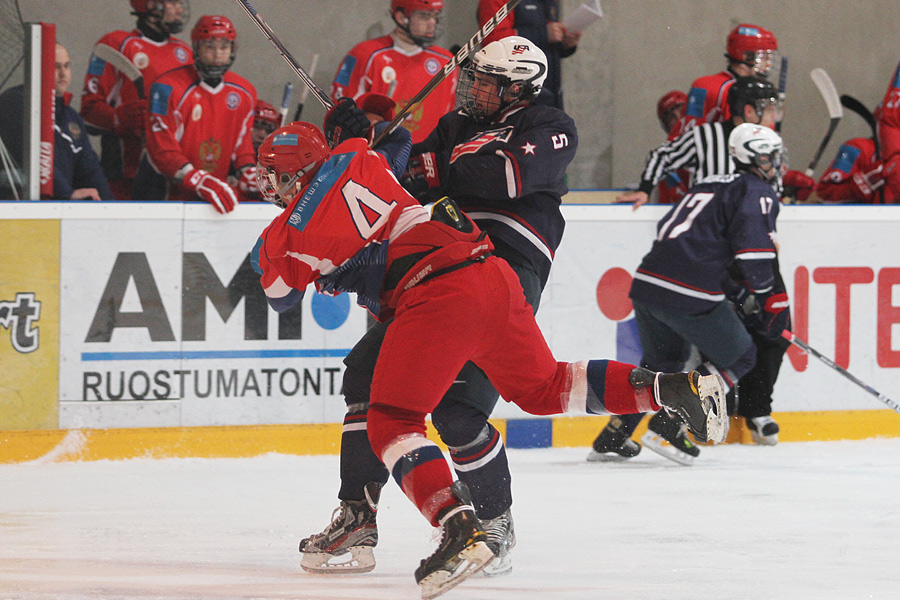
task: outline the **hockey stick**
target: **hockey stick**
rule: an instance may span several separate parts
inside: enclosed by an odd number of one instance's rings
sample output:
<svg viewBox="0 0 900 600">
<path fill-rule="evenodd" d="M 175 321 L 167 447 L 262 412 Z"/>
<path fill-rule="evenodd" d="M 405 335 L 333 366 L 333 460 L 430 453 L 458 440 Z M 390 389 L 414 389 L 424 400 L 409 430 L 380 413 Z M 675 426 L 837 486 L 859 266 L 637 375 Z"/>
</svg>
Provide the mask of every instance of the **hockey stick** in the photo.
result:
<svg viewBox="0 0 900 600">
<path fill-rule="evenodd" d="M 309 88 L 305 87 L 300 91 L 299 100 L 294 116 L 294 121 L 299 121 L 302 113 L 309 90 Z M 309 76 L 313 77 L 316 71 L 319 55 L 320 54 L 314 54 L 311 61 L 309 72 Z"/>
<path fill-rule="evenodd" d="M 781 132 L 783 116 L 783 105 L 786 98 L 786 86 L 789 62 L 787 57 L 783 56 L 781 59 L 781 63 L 779 75 L 778 92 L 778 98 L 781 104 L 780 113 L 776 122 L 775 130 L 780 133 Z"/>
<path fill-rule="evenodd" d="M 385 137 L 395 130 L 406 117 L 440 84 L 445 80 L 494 29 L 522 0 L 509 0 L 475 34 L 425 86 L 399 111 L 390 123 L 371 144 L 374 149 Z"/>
<path fill-rule="evenodd" d="M 861 102 L 857 99 L 845 94 L 841 94 L 840 99 L 842 106 L 857 114 L 865 120 L 870 127 L 875 144 L 876 157 L 880 157 L 880 148 L 877 133 L 877 124 L 874 116 L 870 110 Z"/>
<path fill-rule="evenodd" d="M 117 50 L 105 44 L 97 44 L 94 48 L 94 55 L 107 63 L 111 64 L 130 80 L 135 85 L 139 98 L 143 100 L 146 99 L 142 74 L 139 68 L 127 57 Z"/>
<path fill-rule="evenodd" d="M 280 126 L 284 126 L 287 115 L 293 90 L 293 83 L 289 82 L 285 84 L 282 101 L 279 111 L 280 117 Z"/>
<path fill-rule="evenodd" d="M 900 413 L 900 405 L 894 401 L 880 393 L 835 363 L 829 358 L 823 355 L 798 338 L 792 332 L 785 330 L 781 335 L 787 340 L 807 353 L 812 355 L 876 397 L 880 401 L 895 411 Z"/>
<path fill-rule="evenodd" d="M 267 38 L 276 48 L 284 59 L 292 68 L 305 85 L 312 91 L 323 106 L 327 109 L 331 109 L 334 106 L 330 99 L 315 83 L 312 79 L 297 62 L 276 36 L 271 29 L 248 0 L 237 0 L 251 18 L 257 25 Z"/>
<path fill-rule="evenodd" d="M 827 131 L 805 172 L 807 176 L 812 177 L 816 166 L 830 139 L 843 115 L 841 103 L 836 89 L 831 79 L 825 70 L 821 68 L 816 68 L 811 71 L 810 76 L 823 97 L 830 116 L 830 123 Z"/>
</svg>

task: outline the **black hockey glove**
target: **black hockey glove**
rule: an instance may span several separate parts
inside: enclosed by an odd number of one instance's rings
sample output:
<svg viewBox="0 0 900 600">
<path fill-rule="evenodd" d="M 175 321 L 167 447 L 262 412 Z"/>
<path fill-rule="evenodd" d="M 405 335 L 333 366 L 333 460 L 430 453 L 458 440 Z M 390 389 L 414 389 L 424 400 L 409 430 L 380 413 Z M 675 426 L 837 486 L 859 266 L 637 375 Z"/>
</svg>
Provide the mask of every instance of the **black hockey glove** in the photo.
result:
<svg viewBox="0 0 900 600">
<path fill-rule="evenodd" d="M 343 97 L 326 113 L 324 124 L 324 131 L 326 139 L 332 149 L 348 139 L 356 137 L 368 138 L 371 123 L 363 110 L 357 107 L 353 99 Z"/>
<path fill-rule="evenodd" d="M 776 289 L 764 294 L 749 295 L 755 300 L 756 311 L 746 316 L 745 321 L 749 327 L 767 339 L 774 340 L 780 339 L 783 331 L 789 327 L 790 323 L 789 299 L 785 291 Z M 745 306 L 750 307 L 750 302 L 745 302 Z"/>
</svg>

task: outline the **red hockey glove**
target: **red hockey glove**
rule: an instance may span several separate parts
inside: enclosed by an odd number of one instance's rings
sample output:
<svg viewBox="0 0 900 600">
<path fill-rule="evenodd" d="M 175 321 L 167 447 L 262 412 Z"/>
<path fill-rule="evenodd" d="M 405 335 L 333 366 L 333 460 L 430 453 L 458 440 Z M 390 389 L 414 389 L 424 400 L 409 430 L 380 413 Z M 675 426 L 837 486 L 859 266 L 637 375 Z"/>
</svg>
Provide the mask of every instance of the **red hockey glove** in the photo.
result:
<svg viewBox="0 0 900 600">
<path fill-rule="evenodd" d="M 224 181 L 219 179 L 200 169 L 194 169 L 186 174 L 182 182 L 183 186 L 211 204 L 219 212 L 223 214 L 231 212 L 238 203 L 238 198 L 233 189 Z"/>
<path fill-rule="evenodd" d="M 432 151 L 418 155 L 412 156 L 408 159 L 406 171 L 401 179 L 401 183 L 406 187 L 410 184 L 415 186 L 416 189 L 427 188 L 435 188 L 440 186 L 440 177 L 435 154 Z"/>
<path fill-rule="evenodd" d="M 783 331 L 789 327 L 790 320 L 789 299 L 785 291 L 776 291 L 756 295 L 756 301 L 759 307 L 756 313 L 747 316 L 745 323 L 767 339 L 779 339 Z"/>
<path fill-rule="evenodd" d="M 883 165 L 879 165 L 877 168 L 867 173 L 854 173 L 852 177 L 852 184 L 858 199 L 868 202 L 871 201 L 873 193 L 886 183 L 883 174 Z"/>
<path fill-rule="evenodd" d="M 816 181 L 812 178 L 797 170 L 789 170 L 784 173 L 783 179 L 784 195 L 793 197 L 799 202 L 803 202 L 807 200 L 816 187 Z"/>
<path fill-rule="evenodd" d="M 259 187 L 257 181 L 257 167 L 249 165 L 241 168 L 238 172 L 238 177 L 237 186 L 239 191 L 247 197 L 253 199 L 259 199 L 261 196 Z"/>
<path fill-rule="evenodd" d="M 340 99 L 336 105 L 326 113 L 324 124 L 324 134 L 331 148 L 334 148 L 348 139 L 356 137 L 362 137 L 367 139 L 371 123 L 363 110 L 359 108 L 351 98 L 344 97 Z"/>
<path fill-rule="evenodd" d="M 145 126 L 149 111 L 147 101 L 141 100 L 122 104 L 115 109 L 114 120 L 114 132 L 120 137 L 129 135 L 139 137 L 143 135 Z"/>
</svg>

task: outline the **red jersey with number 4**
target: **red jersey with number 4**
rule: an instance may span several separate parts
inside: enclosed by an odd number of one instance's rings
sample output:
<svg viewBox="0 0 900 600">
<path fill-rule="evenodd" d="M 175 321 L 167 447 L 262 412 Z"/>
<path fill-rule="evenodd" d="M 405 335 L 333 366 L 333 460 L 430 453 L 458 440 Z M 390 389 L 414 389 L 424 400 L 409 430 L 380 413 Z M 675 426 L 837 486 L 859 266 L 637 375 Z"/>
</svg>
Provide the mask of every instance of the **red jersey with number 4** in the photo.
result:
<svg viewBox="0 0 900 600">
<path fill-rule="evenodd" d="M 366 92 L 372 92 L 388 96 L 396 102 L 398 112 L 447 64 L 452 56 L 449 52 L 436 46 L 417 48 L 410 53 L 395 45 L 393 37 L 389 35 L 359 43 L 346 55 L 338 70 L 331 88 L 331 97 L 335 103 L 341 96 L 356 99 Z M 424 140 L 435 127 L 439 119 L 454 108 L 458 75 L 456 70 L 422 101 L 403 122 L 403 126 L 410 131 L 414 143 Z"/>
<path fill-rule="evenodd" d="M 141 71 L 144 83 L 144 96 L 148 99 L 150 86 L 164 72 L 193 63 L 191 47 L 185 42 L 172 36 L 166 42 L 156 42 L 143 36 L 139 30 L 130 31 L 114 31 L 102 37 L 97 43 L 109 46 L 123 54 Z M 82 93 L 80 114 L 88 124 L 107 131 L 113 131 L 115 108 L 123 104 L 140 100 L 136 86 L 115 67 L 92 54 Z M 137 171 L 143 146 L 141 131 L 136 134 L 122 137 L 122 175 L 131 180 Z"/>
<path fill-rule="evenodd" d="M 244 78 L 232 72 L 226 72 L 222 81 L 215 89 L 201 81 L 194 66 L 188 66 L 166 73 L 152 85 L 150 95 L 150 115 L 147 132 L 147 147 L 149 158 L 155 169 L 170 179 L 187 163 L 225 181 L 232 166 L 236 169 L 256 163 L 256 154 L 253 148 L 251 133 L 255 111 L 256 89 Z M 168 199 L 195 200 L 197 196 L 185 190 L 173 190 Z"/>
</svg>

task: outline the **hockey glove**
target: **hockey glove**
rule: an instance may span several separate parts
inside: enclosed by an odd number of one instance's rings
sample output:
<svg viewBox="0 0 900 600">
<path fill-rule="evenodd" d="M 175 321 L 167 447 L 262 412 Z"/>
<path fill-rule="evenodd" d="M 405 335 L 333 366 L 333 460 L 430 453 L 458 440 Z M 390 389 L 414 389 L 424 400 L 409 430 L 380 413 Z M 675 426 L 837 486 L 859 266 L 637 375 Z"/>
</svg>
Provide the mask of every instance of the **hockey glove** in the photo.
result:
<svg viewBox="0 0 900 600">
<path fill-rule="evenodd" d="M 423 191 L 427 189 L 436 188 L 440 186 L 440 178 L 436 155 L 432 152 L 427 152 L 422 154 L 411 156 L 408 161 L 406 171 L 403 175 L 401 182 L 406 189 L 411 190 Z"/>
<path fill-rule="evenodd" d="M 114 131 L 117 136 L 134 136 L 139 137 L 143 135 L 144 130 L 149 111 L 147 102 L 142 100 L 122 104 L 115 109 L 114 118 Z"/>
<path fill-rule="evenodd" d="M 896 154 L 884 161 L 884 166 L 882 172 L 885 182 L 886 187 L 894 198 L 900 197 L 900 154 Z"/>
<path fill-rule="evenodd" d="M 331 148 L 335 148 L 342 142 L 355 137 L 362 137 L 367 139 L 371 124 L 365 112 L 356 106 L 355 102 L 350 98 L 345 97 L 340 99 L 334 107 L 328 111 L 325 117 L 324 128 L 325 137 Z"/>
<path fill-rule="evenodd" d="M 248 198 L 253 199 L 257 199 L 261 198 L 260 190 L 257 181 L 257 167 L 248 165 L 238 170 L 237 189 Z"/>
<path fill-rule="evenodd" d="M 805 202 L 816 188 L 816 181 L 812 178 L 797 170 L 789 170 L 784 173 L 783 178 L 784 196 L 794 197 L 797 202 Z"/>
<path fill-rule="evenodd" d="M 234 190 L 224 181 L 213 176 L 201 169 L 193 169 L 186 174 L 182 182 L 183 186 L 211 204 L 219 212 L 223 214 L 231 212 L 238 203 L 238 199 Z"/>
<path fill-rule="evenodd" d="M 768 293 L 755 295 L 758 307 L 756 311 L 745 318 L 747 325 L 766 338 L 773 340 L 779 339 L 783 331 L 789 327 L 790 320 L 789 301 L 787 294 L 783 291 L 774 290 Z"/>
<path fill-rule="evenodd" d="M 856 197 L 867 202 L 871 202 L 873 193 L 885 184 L 885 180 L 883 176 L 883 165 L 879 165 L 878 167 L 867 173 L 854 173 L 852 177 L 852 183 Z"/>
</svg>

